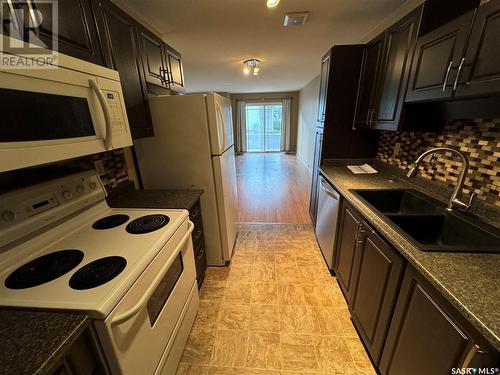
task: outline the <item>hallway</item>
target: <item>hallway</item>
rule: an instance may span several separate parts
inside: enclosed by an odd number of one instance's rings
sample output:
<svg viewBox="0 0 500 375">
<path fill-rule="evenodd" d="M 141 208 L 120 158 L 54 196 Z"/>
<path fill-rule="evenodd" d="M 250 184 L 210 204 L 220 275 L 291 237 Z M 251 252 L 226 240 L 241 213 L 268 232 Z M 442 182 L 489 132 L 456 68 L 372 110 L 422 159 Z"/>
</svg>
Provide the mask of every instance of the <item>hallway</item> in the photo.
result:
<svg viewBox="0 0 500 375">
<path fill-rule="evenodd" d="M 299 224 L 311 224 L 308 210 L 311 176 L 308 170 L 297 160 L 296 156 L 279 153 L 248 153 L 236 157 L 239 209 L 239 222 L 248 222 L 286 223 Z"/>
<path fill-rule="evenodd" d="M 209 267 L 200 294 L 200 305 L 198 314 L 183 354 L 177 375 L 292 375 L 311 374 L 376 375 L 371 363 L 351 321 L 345 300 L 335 278 L 331 276 L 319 251 L 311 225 L 269 224 L 240 224 L 238 237 L 230 267 Z"/>
</svg>

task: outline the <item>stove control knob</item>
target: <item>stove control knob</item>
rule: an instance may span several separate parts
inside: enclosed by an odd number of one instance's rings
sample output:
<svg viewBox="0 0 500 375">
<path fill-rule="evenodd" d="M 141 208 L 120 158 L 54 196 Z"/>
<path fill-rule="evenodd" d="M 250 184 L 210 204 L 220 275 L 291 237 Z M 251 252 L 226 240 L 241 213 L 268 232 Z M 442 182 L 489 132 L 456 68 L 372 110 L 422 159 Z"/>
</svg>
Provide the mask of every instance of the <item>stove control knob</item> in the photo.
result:
<svg viewBox="0 0 500 375">
<path fill-rule="evenodd" d="M 85 186 L 81 185 L 80 184 L 77 188 L 77 192 L 80 194 L 84 194 L 86 191 L 86 190 Z"/>
<path fill-rule="evenodd" d="M 70 191 L 67 190 L 62 193 L 63 198 L 67 200 L 72 199 L 73 195 Z"/>
<path fill-rule="evenodd" d="M 98 184 L 94 181 L 92 181 L 89 185 L 91 189 L 92 190 L 96 190 L 98 186 Z"/>
<path fill-rule="evenodd" d="M 6 210 L 2 212 L 1 217 L 3 221 L 8 222 L 13 222 L 16 218 L 16 213 L 10 210 Z"/>
</svg>

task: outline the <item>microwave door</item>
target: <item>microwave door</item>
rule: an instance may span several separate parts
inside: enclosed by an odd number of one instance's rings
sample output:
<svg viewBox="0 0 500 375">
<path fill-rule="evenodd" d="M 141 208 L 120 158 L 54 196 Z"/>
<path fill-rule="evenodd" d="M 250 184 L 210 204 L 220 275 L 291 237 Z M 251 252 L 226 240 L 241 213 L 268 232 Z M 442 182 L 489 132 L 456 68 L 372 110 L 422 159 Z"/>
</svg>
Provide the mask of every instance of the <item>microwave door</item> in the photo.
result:
<svg viewBox="0 0 500 375">
<path fill-rule="evenodd" d="M 106 127 L 105 110 L 88 80 L 94 76 L 60 68 L 56 71 L 30 73 L 32 72 L 0 72 L 0 115 L 3 123 L 10 125 L 0 127 L 0 172 L 32 166 L 105 151 Z"/>
</svg>

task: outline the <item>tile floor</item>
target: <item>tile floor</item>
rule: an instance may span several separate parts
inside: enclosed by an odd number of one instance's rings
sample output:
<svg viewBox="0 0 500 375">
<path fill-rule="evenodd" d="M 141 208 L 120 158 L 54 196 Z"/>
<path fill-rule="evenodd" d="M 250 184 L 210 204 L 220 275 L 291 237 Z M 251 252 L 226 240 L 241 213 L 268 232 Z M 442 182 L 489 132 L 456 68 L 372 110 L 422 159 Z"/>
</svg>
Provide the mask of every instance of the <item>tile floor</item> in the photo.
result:
<svg viewBox="0 0 500 375">
<path fill-rule="evenodd" d="M 250 375 L 333 374 L 376 374 L 351 322 L 345 301 L 335 279 L 330 275 L 322 258 L 311 225 L 275 224 L 242 224 L 230 268 L 208 268 L 205 281 L 200 293 L 200 309 L 183 354 L 177 374 L 217 375 L 222 374 Z"/>
</svg>

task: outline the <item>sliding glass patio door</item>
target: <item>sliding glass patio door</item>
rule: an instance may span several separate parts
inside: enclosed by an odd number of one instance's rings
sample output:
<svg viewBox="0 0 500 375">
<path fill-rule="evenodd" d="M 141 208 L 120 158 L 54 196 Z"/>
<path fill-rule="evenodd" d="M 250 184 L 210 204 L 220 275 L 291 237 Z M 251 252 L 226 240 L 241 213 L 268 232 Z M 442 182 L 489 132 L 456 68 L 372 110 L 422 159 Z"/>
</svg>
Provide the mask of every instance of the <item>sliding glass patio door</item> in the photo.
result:
<svg viewBox="0 0 500 375">
<path fill-rule="evenodd" d="M 277 152 L 281 151 L 282 120 L 282 107 L 281 103 L 272 103 L 260 104 L 246 103 L 246 120 L 247 142 L 247 152 Z"/>
</svg>

